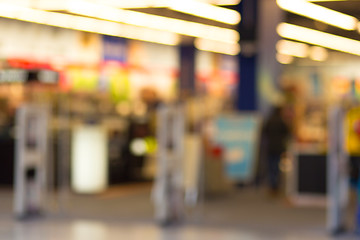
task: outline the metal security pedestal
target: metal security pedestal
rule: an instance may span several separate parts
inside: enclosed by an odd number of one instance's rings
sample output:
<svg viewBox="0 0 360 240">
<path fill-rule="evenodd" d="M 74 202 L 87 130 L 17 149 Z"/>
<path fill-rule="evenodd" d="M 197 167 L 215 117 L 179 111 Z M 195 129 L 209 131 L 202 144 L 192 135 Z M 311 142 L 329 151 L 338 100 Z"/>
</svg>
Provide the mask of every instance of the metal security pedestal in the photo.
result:
<svg viewBox="0 0 360 240">
<path fill-rule="evenodd" d="M 174 105 L 163 105 L 158 108 L 157 134 L 158 144 L 157 167 L 157 171 L 153 195 L 155 207 L 155 217 L 157 221 L 166 226 L 167 225 L 177 223 L 183 219 L 184 213 L 184 202 L 183 169 L 183 163 L 184 145 L 183 141 L 184 137 L 184 111 L 182 105 L 178 104 Z"/>
<path fill-rule="evenodd" d="M 348 203 L 349 185 L 349 180 L 347 164 L 348 162 L 348 157 L 345 151 L 344 142 L 344 132 L 343 128 L 344 124 L 345 109 L 341 106 L 334 106 L 329 113 L 329 122 L 328 169 L 328 212 L 327 220 L 328 230 L 333 234 L 337 234 L 345 230 L 345 214 Z"/>
<path fill-rule="evenodd" d="M 15 181 L 14 213 L 17 218 L 22 219 L 41 215 L 44 211 L 46 190 L 47 177 L 46 177 L 48 141 L 48 111 L 45 106 L 26 104 L 19 108 L 16 115 L 16 127 Z"/>
</svg>

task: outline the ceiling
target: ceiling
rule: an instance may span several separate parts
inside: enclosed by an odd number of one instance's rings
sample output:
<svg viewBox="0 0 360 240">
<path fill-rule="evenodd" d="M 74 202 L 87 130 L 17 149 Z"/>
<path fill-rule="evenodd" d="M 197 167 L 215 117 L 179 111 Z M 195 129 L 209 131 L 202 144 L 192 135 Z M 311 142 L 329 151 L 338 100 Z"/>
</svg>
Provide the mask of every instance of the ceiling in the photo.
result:
<svg viewBox="0 0 360 240">
<path fill-rule="evenodd" d="M 6 18 L 63 28 L 133 39 L 169 45 L 177 45 L 185 43 L 194 44 L 199 50 L 218 52 L 226 54 L 235 55 L 239 53 L 240 47 L 238 43 L 239 37 L 237 30 L 237 25 L 241 18 L 239 13 L 230 9 L 229 5 L 237 6 L 239 0 L 200 0 L 196 1 L 184 0 L 175 1 L 163 0 L 132 0 L 126 1 L 110 0 L 0 0 L 0 18 Z"/>
<path fill-rule="evenodd" d="M 298 15 L 292 13 L 286 12 L 285 19 L 286 22 L 306 27 L 333 34 L 357 40 L 360 40 L 360 33 L 355 30 L 350 31 L 341 29 L 321 22 L 308 18 Z M 333 1 L 325 1 L 323 0 L 318 2 L 314 1 L 313 3 L 333 10 L 350 15 L 360 20 L 360 0 L 337 1 L 331 0 Z"/>
<path fill-rule="evenodd" d="M 221 27 L 225 28 L 236 29 L 236 25 L 232 25 L 219 22 L 188 14 L 187 14 L 172 10 L 168 8 L 139 8 L 135 9 L 127 9 L 130 10 L 146 13 L 151 14 L 168 17 L 171 18 L 179 19 L 194 22 L 196 22 L 209 25 Z M 229 7 L 223 6 L 226 8 L 231 8 Z"/>
<path fill-rule="evenodd" d="M 360 1 L 358 0 L 349 0 L 347 1 L 331 1 L 317 2 L 313 2 L 315 3 L 322 6 L 341 12 L 347 14 L 351 15 L 359 19 L 360 17 Z"/>
</svg>

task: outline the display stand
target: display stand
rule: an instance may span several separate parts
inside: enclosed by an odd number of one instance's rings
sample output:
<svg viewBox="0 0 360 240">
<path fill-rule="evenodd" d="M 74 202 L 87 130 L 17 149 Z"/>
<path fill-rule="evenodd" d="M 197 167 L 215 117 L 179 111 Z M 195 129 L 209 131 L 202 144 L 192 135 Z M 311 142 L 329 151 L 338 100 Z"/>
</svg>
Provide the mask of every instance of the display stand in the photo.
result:
<svg viewBox="0 0 360 240">
<path fill-rule="evenodd" d="M 108 164 L 107 157 L 108 153 L 107 148 L 107 134 L 106 129 L 99 124 L 82 124 L 73 128 L 72 137 L 71 185 L 73 190 L 77 193 L 83 193 L 88 194 L 99 193 L 103 191 L 107 188 L 107 168 Z"/>
<path fill-rule="evenodd" d="M 184 121 L 184 110 L 182 105 L 178 104 L 172 105 L 161 105 L 158 110 L 157 131 L 158 146 L 157 159 L 157 171 L 153 193 L 153 198 L 155 206 L 155 217 L 163 226 L 180 222 L 184 216 L 184 175 L 183 171 L 184 141 Z"/>
<path fill-rule="evenodd" d="M 48 136 L 48 109 L 44 106 L 28 104 L 22 106 L 17 110 L 16 119 L 17 130 L 16 128 L 15 176 L 15 180 L 14 212 L 16 217 L 20 219 L 25 219 L 40 215 L 45 211 L 44 207 L 46 198 L 47 176 L 46 172 L 47 166 Z"/>
<path fill-rule="evenodd" d="M 191 97 L 186 100 L 184 104 L 186 120 L 184 138 L 184 146 L 185 150 L 184 155 L 184 176 L 185 204 L 189 213 L 194 214 L 196 213 L 195 209 L 200 210 L 198 207 L 203 199 L 203 180 L 202 170 L 204 166 L 203 161 L 204 158 L 203 133 L 204 105 L 204 100 L 199 97 Z"/>
<path fill-rule="evenodd" d="M 291 142 L 288 152 L 292 163 L 291 171 L 286 172 L 286 193 L 291 203 L 297 206 L 307 206 L 326 207 L 327 197 L 327 157 L 326 153 L 321 153 L 321 145 Z"/>
<path fill-rule="evenodd" d="M 203 149 L 201 140 L 202 140 L 199 133 L 187 133 L 184 140 L 185 148 L 186 149 L 184 159 L 184 179 L 185 201 L 186 205 L 192 207 L 196 206 L 199 200 L 199 193 L 200 177 L 200 173 L 202 154 L 202 149 Z"/>
<path fill-rule="evenodd" d="M 257 155 L 256 149 L 258 149 L 259 137 L 260 119 L 258 115 L 252 112 L 236 112 L 232 113 L 224 113 L 217 117 L 216 122 L 216 132 L 214 138 L 216 145 L 223 147 L 223 158 L 225 162 L 225 172 L 227 176 L 232 182 L 240 184 L 249 184 L 254 180 L 255 174 Z"/>
</svg>

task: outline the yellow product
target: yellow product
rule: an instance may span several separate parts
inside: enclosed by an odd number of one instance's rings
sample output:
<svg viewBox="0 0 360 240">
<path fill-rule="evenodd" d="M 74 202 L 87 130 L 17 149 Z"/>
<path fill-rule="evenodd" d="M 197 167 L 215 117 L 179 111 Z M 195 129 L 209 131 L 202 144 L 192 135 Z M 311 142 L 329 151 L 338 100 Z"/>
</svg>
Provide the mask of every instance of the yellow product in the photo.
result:
<svg viewBox="0 0 360 240">
<path fill-rule="evenodd" d="M 360 125 L 360 107 L 354 107 L 348 111 L 345 117 L 345 141 L 346 139 L 345 145 L 347 152 L 351 155 L 360 155 L 360 133 L 359 129 Z"/>
<path fill-rule="evenodd" d="M 110 82 L 110 93 L 113 101 L 115 102 L 124 101 L 128 100 L 130 96 L 130 83 L 128 71 L 124 69 L 118 68 L 112 70 L 109 80 Z"/>
</svg>

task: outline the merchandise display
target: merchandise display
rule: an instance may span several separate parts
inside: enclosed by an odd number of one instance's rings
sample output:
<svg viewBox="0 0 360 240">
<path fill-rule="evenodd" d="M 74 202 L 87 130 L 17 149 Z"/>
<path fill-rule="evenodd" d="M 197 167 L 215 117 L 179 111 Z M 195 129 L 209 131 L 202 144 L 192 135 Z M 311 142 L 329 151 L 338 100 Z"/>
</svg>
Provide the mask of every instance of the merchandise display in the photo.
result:
<svg viewBox="0 0 360 240">
<path fill-rule="evenodd" d="M 5 167 L 1 171 L 0 184 L 13 185 L 13 172 L 14 146 L 14 114 L 16 109 L 26 103 L 47 103 L 49 107 L 49 137 L 52 142 L 54 180 L 48 184 L 60 189 L 70 189 L 78 193 L 100 193 L 115 184 L 153 180 L 157 169 L 156 110 L 159 104 L 175 101 L 180 95 L 179 77 L 180 71 L 179 47 L 162 45 L 141 41 L 53 27 L 5 19 L 0 25 L 9 31 L 8 36 L 0 36 L 0 121 L 1 151 Z M 206 101 L 206 114 L 213 118 L 225 105 L 231 106 L 237 84 L 238 65 L 236 56 L 226 56 L 221 54 L 195 50 L 195 83 L 196 93 Z M 95 182 L 88 181 L 87 176 L 83 176 L 85 166 L 80 157 L 87 152 L 82 150 L 88 148 L 96 150 L 78 128 L 96 124 L 103 127 L 98 147 L 102 146 L 98 153 L 100 161 L 93 164 L 102 172 Z M 196 188 L 199 181 L 196 173 L 201 163 L 196 163 L 194 168 L 188 167 L 189 176 L 187 180 L 189 201 L 196 202 L 198 194 Z M 187 145 L 200 146 L 189 152 L 192 158 L 201 159 L 202 138 L 201 134 L 191 132 L 186 138 Z M 200 108 L 186 121 L 198 123 L 191 125 L 200 131 L 201 115 L 205 108 Z M 16 37 L 23 32 L 24 39 Z"/>
</svg>

